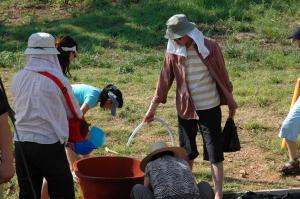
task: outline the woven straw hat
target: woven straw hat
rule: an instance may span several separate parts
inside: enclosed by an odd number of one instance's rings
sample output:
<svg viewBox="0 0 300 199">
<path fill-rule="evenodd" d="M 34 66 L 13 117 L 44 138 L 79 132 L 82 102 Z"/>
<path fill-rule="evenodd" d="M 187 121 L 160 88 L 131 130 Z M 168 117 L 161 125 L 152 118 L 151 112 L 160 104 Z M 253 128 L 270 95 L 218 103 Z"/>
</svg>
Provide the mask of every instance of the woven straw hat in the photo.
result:
<svg viewBox="0 0 300 199">
<path fill-rule="evenodd" d="M 141 162 L 140 167 L 142 171 L 145 171 L 145 168 L 148 163 L 153 157 L 154 156 L 160 153 L 168 151 L 173 152 L 174 156 L 181 159 L 186 159 L 187 157 L 187 153 L 185 149 L 181 147 L 168 147 L 165 142 L 159 141 L 157 142 L 156 142 L 150 146 L 150 154 L 145 157 Z"/>
</svg>

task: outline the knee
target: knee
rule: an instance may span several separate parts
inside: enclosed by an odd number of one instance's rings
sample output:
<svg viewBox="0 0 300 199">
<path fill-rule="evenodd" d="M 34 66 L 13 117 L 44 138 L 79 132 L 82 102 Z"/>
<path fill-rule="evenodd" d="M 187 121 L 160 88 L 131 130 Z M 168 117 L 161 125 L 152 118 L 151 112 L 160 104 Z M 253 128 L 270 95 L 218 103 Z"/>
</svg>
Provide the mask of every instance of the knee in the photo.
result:
<svg viewBox="0 0 300 199">
<path fill-rule="evenodd" d="M 135 199 L 139 197 L 138 196 L 142 194 L 146 187 L 141 184 L 138 184 L 134 185 L 131 191 L 131 195 L 130 193 L 131 199 Z"/>
<path fill-rule="evenodd" d="M 208 182 L 202 181 L 199 184 L 198 182 L 198 186 L 200 195 L 204 195 L 203 194 L 207 196 L 208 199 L 213 199 L 214 197 L 214 192 L 212 188 Z"/>
</svg>

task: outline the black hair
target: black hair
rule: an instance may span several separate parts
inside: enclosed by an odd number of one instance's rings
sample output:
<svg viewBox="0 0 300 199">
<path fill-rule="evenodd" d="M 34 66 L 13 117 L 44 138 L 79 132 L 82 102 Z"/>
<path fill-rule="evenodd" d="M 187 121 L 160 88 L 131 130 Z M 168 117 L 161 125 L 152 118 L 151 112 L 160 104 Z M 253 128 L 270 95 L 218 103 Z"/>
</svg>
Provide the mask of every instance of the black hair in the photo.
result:
<svg viewBox="0 0 300 199">
<path fill-rule="evenodd" d="M 71 75 L 69 71 L 70 60 L 69 59 L 71 51 L 66 51 L 62 50 L 62 47 L 71 47 L 69 48 L 76 46 L 76 50 L 78 51 L 78 45 L 77 43 L 72 37 L 68 36 L 61 36 L 56 39 L 55 45 L 57 49 L 60 53 L 59 55 L 58 53 L 58 58 L 64 75 L 68 77 L 71 77 Z"/>
<path fill-rule="evenodd" d="M 100 97 L 100 107 L 104 107 L 104 106 L 106 102 L 109 98 L 108 93 L 111 92 L 116 95 L 117 98 L 115 99 L 117 100 L 119 105 L 118 104 L 118 108 L 121 108 L 123 105 L 123 98 L 122 93 L 117 87 L 112 84 L 109 84 L 105 86 L 101 92 L 99 99 Z"/>
<path fill-rule="evenodd" d="M 153 161 L 163 156 L 167 155 L 174 156 L 174 153 L 171 151 L 166 151 L 159 153 L 155 155 L 151 158 L 149 162 L 152 161 Z"/>
</svg>

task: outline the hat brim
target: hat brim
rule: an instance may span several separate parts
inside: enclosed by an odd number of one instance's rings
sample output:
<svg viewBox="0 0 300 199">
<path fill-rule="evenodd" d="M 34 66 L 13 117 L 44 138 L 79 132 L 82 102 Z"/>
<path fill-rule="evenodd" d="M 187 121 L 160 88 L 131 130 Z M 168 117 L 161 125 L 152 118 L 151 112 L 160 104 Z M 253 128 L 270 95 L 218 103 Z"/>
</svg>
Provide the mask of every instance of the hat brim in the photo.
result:
<svg viewBox="0 0 300 199">
<path fill-rule="evenodd" d="M 35 55 L 39 54 L 44 55 L 48 54 L 52 55 L 56 55 L 61 53 L 55 48 L 27 48 L 24 53 L 26 55 L 31 55 L 29 54 Z"/>
<path fill-rule="evenodd" d="M 172 40 L 180 38 L 184 36 L 191 31 L 196 27 L 195 23 L 191 22 L 189 22 L 187 26 L 183 29 L 179 31 L 176 32 L 176 33 L 169 29 L 166 30 L 166 33 L 164 37 L 167 39 L 174 39 Z"/>
<path fill-rule="evenodd" d="M 174 153 L 174 156 L 181 159 L 186 159 L 187 157 L 187 153 L 185 149 L 181 147 L 165 147 L 154 151 L 148 155 L 141 161 L 140 165 L 140 169 L 144 172 L 145 172 L 146 165 L 147 165 L 149 161 L 153 158 L 153 156 L 163 152 L 169 151 Z"/>
</svg>

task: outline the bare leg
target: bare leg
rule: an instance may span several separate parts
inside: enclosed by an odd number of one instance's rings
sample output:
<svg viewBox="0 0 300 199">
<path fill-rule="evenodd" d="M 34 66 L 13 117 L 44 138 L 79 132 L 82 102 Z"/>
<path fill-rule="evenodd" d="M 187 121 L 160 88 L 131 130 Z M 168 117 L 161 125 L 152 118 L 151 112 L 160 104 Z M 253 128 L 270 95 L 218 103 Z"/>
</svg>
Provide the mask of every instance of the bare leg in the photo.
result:
<svg viewBox="0 0 300 199">
<path fill-rule="evenodd" d="M 73 164 L 76 160 L 77 156 L 76 158 L 76 153 L 71 149 L 67 147 L 66 149 L 66 153 L 70 168 L 71 172 L 73 171 Z"/>
<path fill-rule="evenodd" d="M 223 162 L 220 162 L 216 163 L 211 163 L 211 171 L 214 183 L 215 191 L 215 198 L 213 199 L 222 199 L 223 197 L 222 187 L 223 185 Z"/>
<path fill-rule="evenodd" d="M 292 141 L 290 141 L 286 139 L 286 143 L 288 151 L 289 159 L 290 160 L 296 160 L 298 159 L 297 146 L 296 142 Z"/>
<path fill-rule="evenodd" d="M 44 177 L 43 181 L 41 193 L 41 199 L 49 199 L 48 186 L 48 184 L 45 178 Z"/>
</svg>

